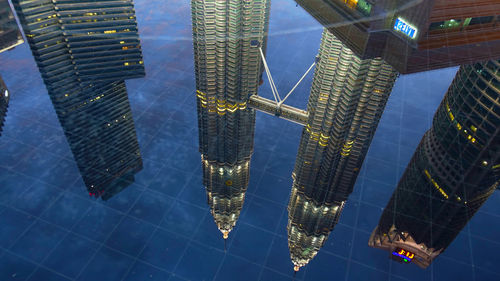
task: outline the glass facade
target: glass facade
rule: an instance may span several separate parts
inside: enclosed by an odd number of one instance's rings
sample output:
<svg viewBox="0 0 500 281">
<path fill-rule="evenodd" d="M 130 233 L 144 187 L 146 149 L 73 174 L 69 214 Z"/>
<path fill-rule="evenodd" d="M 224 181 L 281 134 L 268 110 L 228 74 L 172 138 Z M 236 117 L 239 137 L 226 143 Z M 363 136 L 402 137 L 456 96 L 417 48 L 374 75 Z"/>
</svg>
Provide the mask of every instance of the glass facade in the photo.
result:
<svg viewBox="0 0 500 281">
<path fill-rule="evenodd" d="M 90 195 L 107 199 L 124 188 L 133 181 L 133 174 L 142 169 L 142 162 L 124 80 L 144 76 L 144 69 L 133 5 L 131 1 L 28 1 L 13 1 L 32 52 L 58 117 Z"/>
<path fill-rule="evenodd" d="M 499 167 L 494 165 L 499 162 L 500 138 L 498 124 L 500 115 L 496 113 L 500 108 L 498 101 L 500 90 L 495 84 L 500 78 L 499 74 L 500 65 L 498 61 L 461 66 L 456 76 L 435 115 L 432 128 L 424 135 L 396 190 L 384 211 L 378 226 L 373 232 L 369 242 L 370 246 L 392 251 L 396 248 L 402 248 L 415 253 L 414 263 L 425 268 L 441 253 L 446 249 L 482 205 L 498 186 L 500 178 Z"/>
<path fill-rule="evenodd" d="M 315 256 L 328 237 L 337 222 L 346 200 L 352 191 L 367 151 L 397 76 L 397 72 L 380 58 L 362 60 L 326 29 L 324 29 L 317 64 L 307 108 L 309 119 L 303 131 L 294 168 L 292 193 L 288 207 L 289 218 L 288 223 L 288 241 L 292 260 L 297 270 Z"/>
<path fill-rule="evenodd" d="M 255 110 L 247 107 L 247 100 L 250 95 L 257 93 L 263 69 L 256 41 L 265 50 L 269 19 L 269 1 L 242 2 L 238 1 L 200 1 L 191 2 L 192 16 L 193 38 L 199 137 L 199 149 L 202 156 L 203 176 L 203 183 L 206 188 L 208 202 L 217 225 L 225 240 L 236 223 L 242 207 L 249 179 L 249 165 L 253 149 L 255 122 Z"/>
</svg>

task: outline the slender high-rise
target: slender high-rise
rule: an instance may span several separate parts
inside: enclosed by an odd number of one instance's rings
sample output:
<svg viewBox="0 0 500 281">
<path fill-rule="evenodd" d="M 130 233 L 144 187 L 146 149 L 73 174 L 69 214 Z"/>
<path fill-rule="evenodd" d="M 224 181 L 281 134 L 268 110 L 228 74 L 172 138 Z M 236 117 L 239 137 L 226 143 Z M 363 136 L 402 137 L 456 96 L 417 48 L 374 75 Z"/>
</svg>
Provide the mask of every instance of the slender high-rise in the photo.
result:
<svg viewBox="0 0 500 281">
<path fill-rule="evenodd" d="M 310 261 L 323 245 L 337 222 L 345 202 L 352 191 L 354 184 L 398 73 L 380 58 L 372 59 L 361 59 L 329 32 L 325 28 L 322 38 L 315 72 L 307 108 L 309 118 L 303 131 L 293 173 L 293 184 L 288 209 L 288 242 L 292 261 L 296 271 Z"/>
<path fill-rule="evenodd" d="M 0 53 L 6 50 L 8 50 L 24 42 L 20 30 L 8 1 L 9 0 L 0 0 Z"/>
<path fill-rule="evenodd" d="M 244 201 L 245 191 L 248 185 L 250 159 L 252 154 L 255 123 L 255 110 L 247 107 L 248 96 L 257 93 L 263 69 L 261 65 L 259 46 L 265 50 L 269 18 L 270 2 L 266 0 L 260 1 L 248 1 L 232 0 L 226 1 L 206 0 L 191 0 L 196 85 L 199 137 L 199 148 L 202 156 L 203 182 L 207 191 L 207 199 L 217 225 L 225 239 L 235 224 Z"/>
<path fill-rule="evenodd" d="M 9 102 L 10 96 L 9 92 L 1 76 L 0 77 L 0 137 L 2 132 L 2 131 Z"/>
<path fill-rule="evenodd" d="M 370 246 L 387 250 L 392 258 L 404 263 L 414 262 L 419 266 L 425 268 L 441 253 L 445 250 L 480 207 L 494 191 L 500 181 L 500 61 L 494 60 L 487 62 L 461 66 L 434 116 L 432 127 L 423 137 L 404 173 L 369 240 Z"/>
<path fill-rule="evenodd" d="M 106 200 L 133 181 L 133 175 L 143 167 L 124 80 L 144 76 L 144 68 L 133 4 L 132 0 L 114 1 L 92 1 L 46 0 L 33 1 L 23 0 L 12 0 L 35 59 L 83 179 L 91 195 L 100 196 Z"/>
<path fill-rule="evenodd" d="M 7 50 L 11 49 L 20 44 L 24 43 L 20 30 L 8 1 L 6 0 L 0 0 L 0 53 Z M 2 78 L 0 76 L 0 135 L 1 135 L 3 126 L 7 112 L 8 107 L 10 98 L 10 94 Z"/>
</svg>

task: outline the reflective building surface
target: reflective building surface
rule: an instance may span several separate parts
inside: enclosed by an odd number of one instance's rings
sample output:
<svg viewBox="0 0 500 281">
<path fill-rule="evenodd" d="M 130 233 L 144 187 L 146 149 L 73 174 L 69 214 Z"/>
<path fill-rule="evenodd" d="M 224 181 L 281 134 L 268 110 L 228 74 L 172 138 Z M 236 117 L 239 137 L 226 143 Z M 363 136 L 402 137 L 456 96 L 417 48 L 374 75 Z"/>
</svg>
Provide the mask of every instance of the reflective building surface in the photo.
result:
<svg viewBox="0 0 500 281">
<path fill-rule="evenodd" d="M 362 60 L 327 30 L 323 31 L 317 64 L 307 108 L 309 119 L 303 130 L 294 170 L 292 176 L 294 180 L 288 210 L 289 214 L 288 231 L 289 246 L 292 260 L 297 270 L 315 256 L 320 247 L 324 245 L 329 234 L 338 220 L 348 196 L 352 192 L 356 179 L 396 78 L 397 73 L 392 67 L 379 58 Z"/>
<path fill-rule="evenodd" d="M 200 153 L 202 157 L 203 175 L 203 183 L 207 191 L 207 200 L 216 223 L 224 238 L 228 239 L 228 233 L 233 229 L 240 214 L 249 180 L 249 167 L 253 149 L 255 122 L 255 111 L 247 106 L 247 100 L 250 95 L 257 93 L 262 71 L 261 62 L 257 45 L 266 45 L 270 6 L 268 1 L 260 1 L 244 3 L 240 1 L 221 2 L 200 0 L 191 2 L 196 85 Z"/>
<path fill-rule="evenodd" d="M 498 1 L 420 1 L 364 0 L 256 1 L 70 0 L 0 1 L 0 7 L 13 7 L 13 15 L 1 14 L 27 43 L 0 53 L 0 226 L 0 280 L 49 281 L 280 280 L 411 281 L 431 280 L 500 281 L 499 245 L 500 225 L 500 149 Z"/>
<path fill-rule="evenodd" d="M 124 79 L 144 76 L 144 69 L 132 0 L 116 2 L 110 1 L 59 1 L 21 1 L 13 1 L 29 44 L 67 139 L 90 195 L 108 199 L 133 181 L 133 174 L 143 167 L 129 103 Z"/>
<path fill-rule="evenodd" d="M 306 9 L 321 23 L 337 36 L 358 55 L 364 58 L 382 57 L 401 73 L 410 73 L 476 62 L 500 56 L 500 29 L 498 13 L 500 9 L 500 3 L 495 0 L 478 1 L 474 0 L 459 0 L 451 2 L 444 0 L 376 0 L 372 1 L 360 0 L 297 0 L 296 2 Z"/>
<path fill-rule="evenodd" d="M 370 246 L 394 251 L 393 255 L 407 262 L 413 260 L 419 266 L 426 267 L 449 245 L 486 200 L 493 194 L 500 181 L 500 144 L 499 127 L 495 125 L 499 120 L 500 106 L 497 101 L 500 95 L 499 61 L 490 61 L 461 67 L 434 117 L 433 126 L 424 136 L 388 204 L 377 227 L 370 238 Z"/>
</svg>

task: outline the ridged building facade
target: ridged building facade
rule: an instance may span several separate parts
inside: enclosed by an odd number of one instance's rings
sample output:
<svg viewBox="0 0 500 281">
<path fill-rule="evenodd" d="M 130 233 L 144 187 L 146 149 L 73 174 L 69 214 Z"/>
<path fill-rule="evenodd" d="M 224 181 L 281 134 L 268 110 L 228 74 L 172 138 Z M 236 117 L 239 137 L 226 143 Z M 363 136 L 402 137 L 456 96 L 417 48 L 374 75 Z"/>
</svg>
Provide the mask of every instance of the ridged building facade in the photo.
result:
<svg viewBox="0 0 500 281">
<path fill-rule="evenodd" d="M 133 175 L 143 167 L 124 80 L 145 75 L 133 1 L 102 1 L 14 0 L 13 2 L 29 44 L 83 179 L 91 195 L 107 199 L 128 185 L 133 179 Z"/>
<path fill-rule="evenodd" d="M 8 106 L 9 104 L 10 94 L 1 76 L 0 77 L 0 136 L 1 136 L 5 119 L 7 112 Z"/>
<path fill-rule="evenodd" d="M 0 0 L 0 53 L 6 50 L 8 50 L 24 42 L 19 28 L 11 8 L 9 4 L 8 0 Z"/>
<path fill-rule="evenodd" d="M 359 171 L 398 73 L 381 59 L 361 59 L 356 55 L 339 40 L 325 29 L 323 33 L 315 72 L 307 108 L 309 119 L 303 130 L 293 173 L 293 184 L 288 209 L 288 242 L 292 261 L 296 271 L 310 261 L 324 244 L 338 220 L 346 200 L 352 191 Z"/>
<path fill-rule="evenodd" d="M 270 1 L 248 1 L 232 0 L 228 1 L 202 0 L 191 0 L 197 103 L 199 134 L 199 148 L 202 156 L 203 180 L 207 193 L 207 200 L 216 223 L 225 240 L 235 225 L 242 207 L 249 178 L 249 168 L 253 147 L 255 123 L 255 110 L 248 107 L 247 102 L 249 96 L 257 93 L 263 69 L 259 52 L 259 45 L 265 51 L 269 19 Z"/>
<path fill-rule="evenodd" d="M 452 243 L 454 239 L 480 207 L 499 185 L 500 179 L 500 60 L 461 66 L 442 102 L 435 113 L 431 129 L 424 135 L 393 194 L 369 240 L 369 246 L 389 251 L 392 258 L 405 263 L 413 262 L 419 266 L 425 268 Z"/>
</svg>

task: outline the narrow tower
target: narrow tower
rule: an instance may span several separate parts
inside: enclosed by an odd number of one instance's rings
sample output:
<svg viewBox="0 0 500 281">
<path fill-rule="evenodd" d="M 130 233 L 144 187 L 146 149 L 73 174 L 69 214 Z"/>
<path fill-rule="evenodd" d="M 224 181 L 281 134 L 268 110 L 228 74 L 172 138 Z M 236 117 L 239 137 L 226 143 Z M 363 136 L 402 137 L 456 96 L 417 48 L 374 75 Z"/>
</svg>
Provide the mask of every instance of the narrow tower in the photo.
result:
<svg viewBox="0 0 500 281">
<path fill-rule="evenodd" d="M 17 12 L 29 44 L 83 179 L 91 195 L 100 196 L 105 200 L 125 187 L 133 180 L 133 175 L 143 167 L 124 80 L 144 76 L 144 68 L 133 4 L 132 0 L 114 1 L 60 1 L 42 0 L 38 1 L 12 0 Z"/>
<path fill-rule="evenodd" d="M 389 251 L 391 258 L 404 263 L 413 262 L 423 268 L 427 267 L 436 257 L 446 249 L 478 209 L 494 191 L 499 184 L 500 174 L 500 60 L 461 66 L 441 104 L 435 114 L 432 127 L 423 137 L 382 215 L 378 225 L 374 230 L 369 240 L 369 246 Z"/>
<path fill-rule="evenodd" d="M 308 104 L 309 119 L 303 131 L 293 173 L 293 184 L 288 209 L 288 241 L 291 257 L 295 271 L 309 262 L 324 244 L 338 220 L 346 200 L 351 192 L 397 75 L 396 71 L 381 59 L 361 59 L 329 32 L 324 29 L 318 57 L 319 61 L 316 68 Z"/>
<path fill-rule="evenodd" d="M 255 123 L 255 111 L 246 106 L 249 95 L 256 94 L 261 78 L 262 71 L 259 46 L 265 49 L 267 35 L 270 3 L 266 0 L 262 1 L 249 1 L 231 0 L 227 1 L 205 0 L 192 0 L 191 4 L 196 82 L 196 86 L 200 152 L 202 156 L 203 182 L 207 191 L 207 199 L 217 225 L 226 240 L 239 216 L 248 184 L 250 159 L 252 154 Z"/>
<path fill-rule="evenodd" d="M 10 94 L 1 76 L 0 77 L 0 136 L 1 136 L 4 123 L 7 112 L 10 96 Z"/>
</svg>

